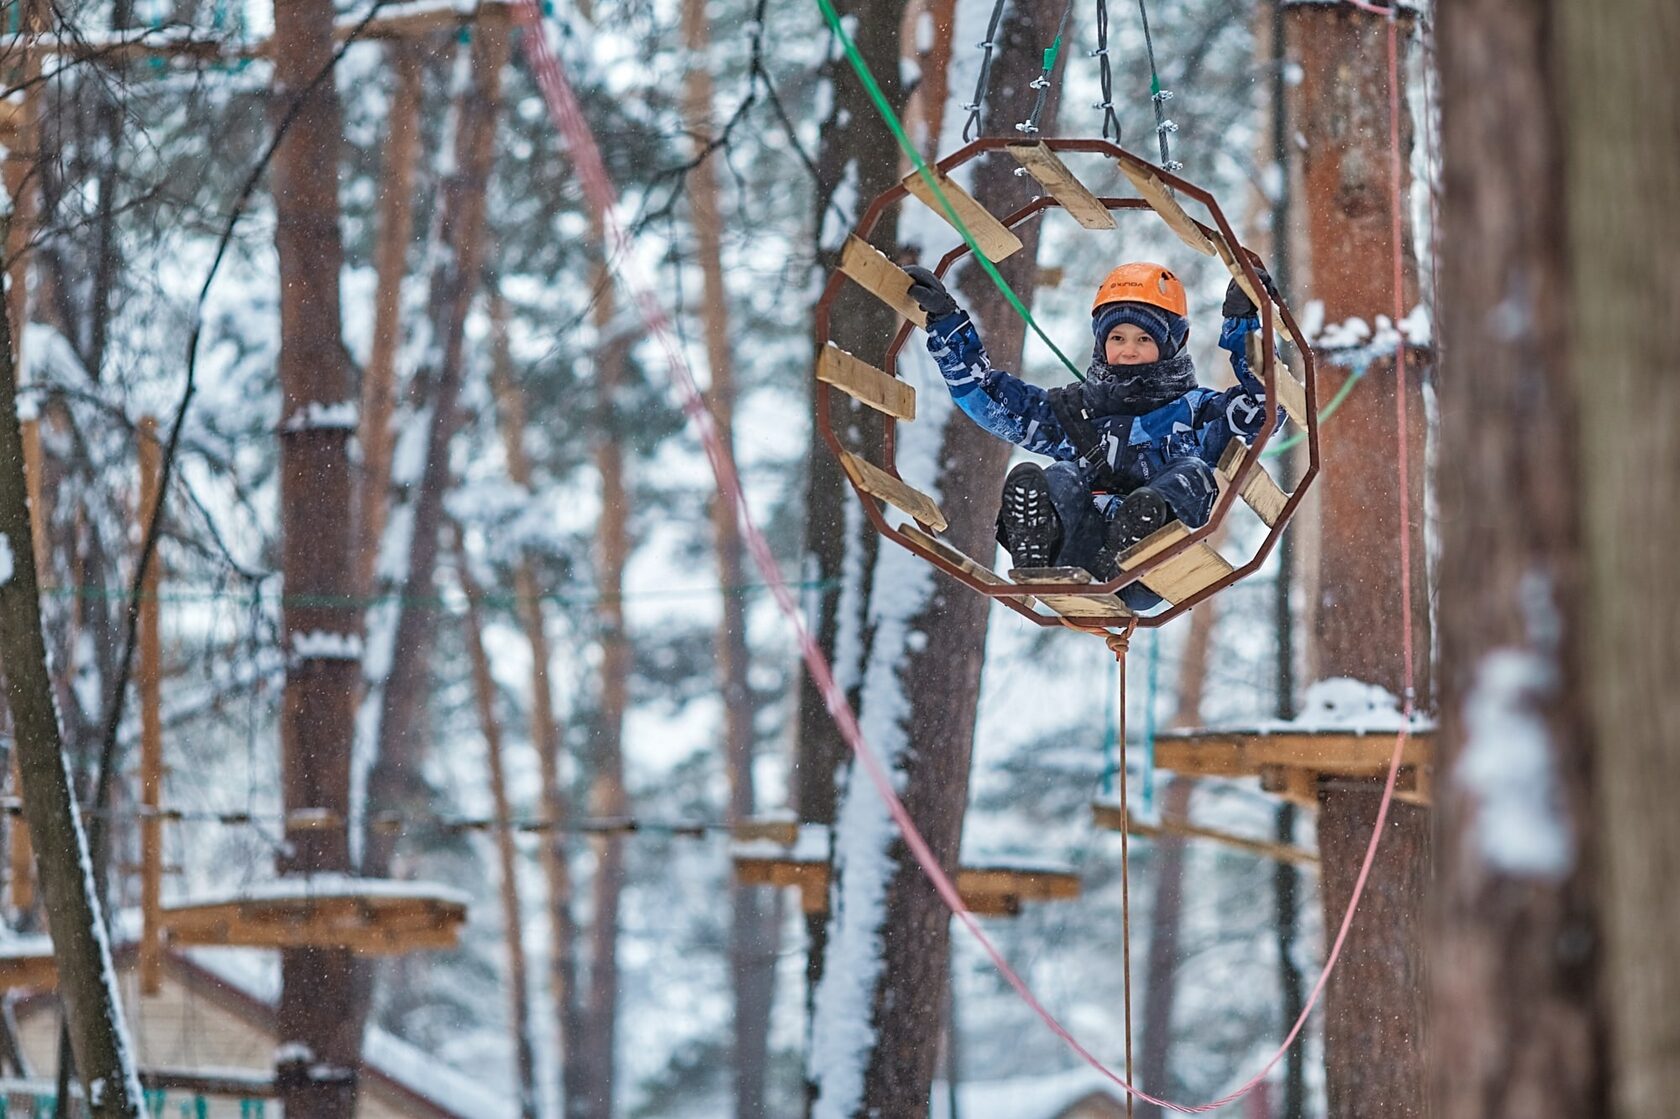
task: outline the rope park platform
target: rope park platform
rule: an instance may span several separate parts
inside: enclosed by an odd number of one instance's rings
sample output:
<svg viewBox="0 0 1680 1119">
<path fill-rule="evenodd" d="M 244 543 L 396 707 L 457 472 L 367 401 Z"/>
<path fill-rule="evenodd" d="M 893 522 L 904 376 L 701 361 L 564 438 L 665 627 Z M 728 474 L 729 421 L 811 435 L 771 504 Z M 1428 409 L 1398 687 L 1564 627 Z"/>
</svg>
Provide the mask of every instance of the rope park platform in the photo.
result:
<svg viewBox="0 0 1680 1119">
<path fill-rule="evenodd" d="M 757 821 L 736 829 L 736 840 L 731 853 L 737 880 L 743 884 L 799 888 L 803 911 L 809 914 L 827 913 L 829 902 L 830 858 L 829 830 L 825 825 L 777 821 Z M 1068 900 L 1081 896 L 1080 877 L 1064 865 L 1030 864 L 1017 859 L 977 858 L 958 869 L 954 881 L 967 909 L 978 916 L 1018 917 L 1026 903 Z"/>
</svg>

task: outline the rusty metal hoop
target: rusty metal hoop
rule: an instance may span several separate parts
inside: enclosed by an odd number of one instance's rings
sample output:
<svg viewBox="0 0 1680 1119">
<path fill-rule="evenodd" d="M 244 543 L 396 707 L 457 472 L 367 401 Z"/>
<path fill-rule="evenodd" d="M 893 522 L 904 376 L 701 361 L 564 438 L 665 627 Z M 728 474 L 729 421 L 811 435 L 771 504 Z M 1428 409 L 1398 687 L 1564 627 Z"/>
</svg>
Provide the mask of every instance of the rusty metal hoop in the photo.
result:
<svg viewBox="0 0 1680 1119">
<path fill-rule="evenodd" d="M 1264 290 L 1257 274 L 1260 258 L 1241 244 L 1212 194 L 1107 140 L 1066 138 L 1024 141 L 992 136 L 972 142 L 933 165 L 943 187 L 964 207 L 979 206 L 947 177 L 951 171 L 986 153 L 1007 149 L 1025 164 L 1029 154 L 1042 165 L 1045 153 L 1064 180 L 1062 196 L 1108 211 L 1154 210 L 1192 249 L 1219 257 L 1259 307 L 1262 327 L 1250 351 L 1269 401 L 1295 401 L 1289 415 L 1303 428 L 1309 461 L 1293 490 L 1285 493 L 1265 471 L 1259 460 L 1277 425 L 1271 420 L 1250 445 L 1235 438 L 1217 472 L 1222 488 L 1207 524 L 1191 531 L 1175 521 L 1121 555 L 1119 575 L 1105 583 L 1013 580 L 938 538 L 943 519 L 933 501 L 903 481 L 895 462 L 896 425 L 904 408 L 896 402 L 914 395 L 896 376 L 897 359 L 915 323 L 902 293 L 908 285 L 888 290 L 904 274 L 867 242 L 887 207 L 922 189 L 916 173 L 878 195 L 862 214 L 847 243 L 848 251 L 828 280 L 815 309 L 815 422 L 876 530 L 981 595 L 995 599 L 1037 624 L 1111 633 L 1162 625 L 1261 567 L 1320 469 L 1315 362 L 1287 305 Z M 850 356 L 829 341 L 831 308 L 847 281 L 858 283 L 897 310 L 902 320 L 878 370 Z M 846 449 L 832 426 L 831 392 L 838 390 L 885 414 L 879 462 Z M 1240 496 L 1268 526 L 1267 535 L 1246 561 L 1233 566 L 1206 543 Z M 1109 155 L 1140 194 L 1139 198 L 1095 197 L 1061 164 L 1055 152 Z M 1135 582 L 1161 583 L 1177 579 L 1164 611 L 1135 615 L 1113 593 Z M 1052 186 L 1049 192 L 995 222 L 1009 231 L 1053 208 L 1068 208 Z M 1274 328 L 1296 343 L 1303 370 L 1299 380 L 1276 352 Z M 965 241 L 944 255 L 934 270 L 941 277 L 972 251 Z M 1212 225 L 1190 218 L 1171 192 L 1204 206 Z M 882 502 L 904 511 L 910 520 L 894 526 L 886 519 Z"/>
</svg>

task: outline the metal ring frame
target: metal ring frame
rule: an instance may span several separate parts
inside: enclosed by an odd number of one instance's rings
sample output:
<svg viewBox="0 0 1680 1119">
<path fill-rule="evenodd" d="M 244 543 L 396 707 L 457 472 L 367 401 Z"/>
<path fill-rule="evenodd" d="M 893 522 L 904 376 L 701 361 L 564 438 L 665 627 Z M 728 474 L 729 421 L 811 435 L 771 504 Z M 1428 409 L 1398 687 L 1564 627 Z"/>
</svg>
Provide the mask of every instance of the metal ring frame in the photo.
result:
<svg viewBox="0 0 1680 1119">
<path fill-rule="evenodd" d="M 1260 456 L 1278 426 L 1274 417 L 1248 446 L 1205 525 L 1106 583 L 1073 586 L 1063 583 L 1012 583 L 999 574 L 999 585 L 987 584 L 886 522 L 877 497 L 851 483 L 877 532 L 916 554 L 976 592 L 999 601 L 1040 625 L 1115 631 L 1161 626 L 1258 569 L 1266 560 L 1320 469 L 1315 361 L 1309 347 L 1298 344 L 1308 413 L 1293 419 L 1304 427 L 1309 463 L 1253 557 L 1219 579 L 1158 613 L 1075 619 L 1034 609 L 1032 597 L 1109 594 L 1144 578 L 1215 533 L 1253 470 L 1260 470 Z M 1040 142 L 1053 151 L 1105 155 L 1149 172 L 1180 195 L 1204 205 L 1214 225 L 1194 222 L 1206 237 L 1227 244 L 1253 291 L 1265 295 L 1261 302 L 1262 379 L 1268 401 L 1277 402 L 1274 315 L 1279 316 L 1297 341 L 1302 335 L 1286 303 L 1266 292 L 1256 272 L 1261 259 L 1241 244 L 1212 194 L 1107 140 L 1044 138 Z M 816 351 L 821 353 L 829 341 L 831 307 L 849 278 L 837 268 L 831 275 L 816 306 L 814 320 Z M 902 182 L 877 195 L 861 216 L 852 234 L 866 242 L 887 207 L 909 196 Z M 845 450 L 831 423 L 831 386 L 814 380 L 815 420 L 823 438 L 837 458 Z M 991 136 L 974 141 L 933 165 L 945 174 L 979 156 L 1006 148 L 1015 139 Z M 1010 230 L 1062 204 L 1048 193 L 1000 220 Z M 895 458 L 896 419 L 883 415 L 882 458 L 875 464 L 899 479 Z M 885 354 L 884 371 L 896 376 L 897 358 L 914 326 L 904 320 Z M 1153 209 L 1144 198 L 1098 198 L 1111 211 Z M 972 251 L 965 242 L 944 255 L 934 272 L 941 276 Z M 984 568 L 987 564 L 978 557 L 969 557 Z"/>
</svg>

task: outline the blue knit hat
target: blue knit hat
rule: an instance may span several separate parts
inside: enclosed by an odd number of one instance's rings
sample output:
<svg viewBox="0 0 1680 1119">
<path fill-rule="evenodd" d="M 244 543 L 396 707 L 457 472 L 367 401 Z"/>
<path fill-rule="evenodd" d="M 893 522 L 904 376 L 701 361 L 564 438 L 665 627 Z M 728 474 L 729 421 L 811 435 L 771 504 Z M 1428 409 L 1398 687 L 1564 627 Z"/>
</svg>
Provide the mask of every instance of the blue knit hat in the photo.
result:
<svg viewBox="0 0 1680 1119">
<path fill-rule="evenodd" d="M 1106 339 L 1113 329 L 1121 324 L 1134 325 L 1146 333 L 1157 343 L 1161 359 L 1173 357 L 1181 350 L 1188 335 L 1189 325 L 1187 318 L 1158 307 L 1138 302 L 1128 301 L 1104 304 L 1093 314 L 1094 358 L 1099 361 L 1106 360 Z"/>
</svg>

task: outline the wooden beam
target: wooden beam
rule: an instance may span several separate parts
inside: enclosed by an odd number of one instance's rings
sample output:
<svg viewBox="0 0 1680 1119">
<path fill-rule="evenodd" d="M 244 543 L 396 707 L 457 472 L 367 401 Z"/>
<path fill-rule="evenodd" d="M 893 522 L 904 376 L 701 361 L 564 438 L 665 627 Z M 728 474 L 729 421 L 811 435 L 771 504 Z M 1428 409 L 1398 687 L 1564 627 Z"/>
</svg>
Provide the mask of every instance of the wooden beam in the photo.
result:
<svg viewBox="0 0 1680 1119">
<path fill-rule="evenodd" d="M 915 325 L 926 329 L 927 314 L 907 295 L 911 280 L 906 272 L 873 246 L 854 235 L 849 237 L 842 251 L 840 270 L 854 281 Z"/>
<path fill-rule="evenodd" d="M 861 360 L 832 342 L 828 342 L 819 356 L 816 371 L 817 380 L 838 388 L 873 409 L 905 421 L 914 421 L 916 414 L 916 394 L 914 388 L 905 382 Z"/>
<path fill-rule="evenodd" d="M 1140 582 L 1170 603 L 1178 603 L 1186 600 L 1232 573 L 1234 567 L 1204 540 L 1196 543 L 1140 578 Z"/>
<path fill-rule="evenodd" d="M 1268 764 L 1260 767 L 1259 780 L 1261 790 L 1302 807 L 1313 809 L 1318 808 L 1319 773 L 1309 769 Z"/>
<path fill-rule="evenodd" d="M 46 945 L 41 952 L 12 955 L 0 955 L 0 991 L 27 989 L 46 991 L 56 988 L 58 980 L 55 958 L 51 952 L 50 945 Z"/>
<path fill-rule="evenodd" d="M 737 842 L 767 841 L 790 847 L 798 841 L 799 823 L 796 819 L 753 819 L 738 822 L 731 827 L 731 838 Z"/>
<path fill-rule="evenodd" d="M 994 571 L 955 547 L 925 532 L 913 523 L 899 526 L 899 531 L 916 543 L 963 570 L 978 581 L 989 586 L 1000 587 L 1009 586 L 1008 581 L 997 575 Z"/>
<path fill-rule="evenodd" d="M 981 915 L 1018 915 L 1023 902 L 1060 900 L 1079 897 L 1081 886 L 1078 875 L 1065 869 L 977 865 L 959 869 L 955 883 L 966 907 Z M 745 884 L 800 888 L 805 913 L 820 913 L 828 908 L 829 864 L 814 859 L 737 853 L 734 859 L 736 876 Z"/>
<path fill-rule="evenodd" d="M 1326 776 L 1371 777 L 1385 773 L 1393 754 L 1395 735 L 1391 732 L 1306 731 L 1283 729 L 1273 732 L 1237 730 L 1162 734 L 1156 738 L 1156 766 L 1187 775 L 1236 777 L 1261 775 L 1266 766 L 1305 769 Z M 1402 753 L 1402 765 L 1429 767 L 1433 758 L 1433 732 L 1415 732 L 1410 735 Z"/>
<path fill-rule="evenodd" d="M 1299 846 L 1251 838 L 1165 816 L 1158 824 L 1141 821 L 1135 814 L 1125 813 L 1118 804 L 1098 802 L 1093 805 L 1093 822 L 1096 826 L 1116 831 L 1124 827 L 1129 835 L 1156 839 L 1164 837 L 1191 838 L 1205 840 L 1270 859 L 1304 865 L 1315 865 L 1318 861 L 1317 854 Z"/>
<path fill-rule="evenodd" d="M 1060 204 L 1084 228 L 1101 230 L 1117 228 L 1114 217 L 1096 196 L 1080 182 L 1053 151 L 1041 142 L 1011 142 L 1007 148 L 1014 157 Z"/>
<path fill-rule="evenodd" d="M 1199 253 L 1211 256 L 1218 254 L 1214 241 L 1207 236 L 1148 165 L 1129 158 L 1118 158 L 1120 167 L 1139 194 L 1185 244 Z"/>
<path fill-rule="evenodd" d="M 1287 505 L 1288 497 L 1269 474 L 1262 463 L 1256 463 L 1241 487 L 1239 494 L 1245 502 L 1268 527 L 1275 526 Z M 1222 488 L 1230 486 L 1247 445 L 1234 437 L 1227 446 L 1215 471 Z"/>
<path fill-rule="evenodd" d="M 995 262 L 1006 258 L 1021 250 L 1023 246 L 1019 238 L 991 213 L 943 172 L 934 170 L 933 174 L 948 203 L 986 257 Z M 918 170 L 905 177 L 903 182 L 909 192 L 930 208 L 944 221 L 956 228 L 956 224 L 926 180 Z"/>
<path fill-rule="evenodd" d="M 947 520 L 932 498 L 862 458 L 843 450 L 840 454 L 841 465 L 856 486 L 867 494 L 885 501 L 937 532 L 944 531 L 948 526 Z"/>
</svg>

